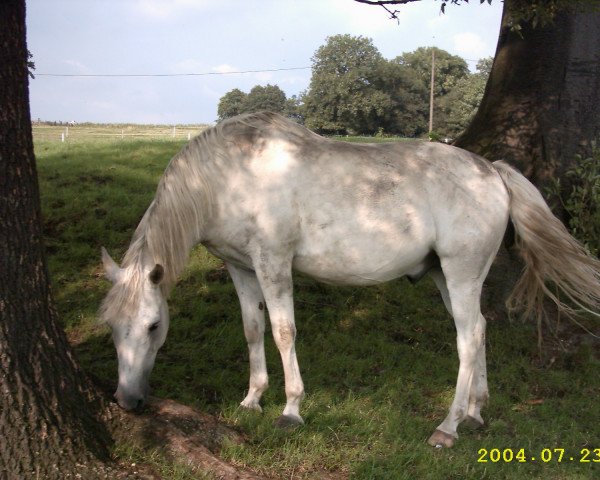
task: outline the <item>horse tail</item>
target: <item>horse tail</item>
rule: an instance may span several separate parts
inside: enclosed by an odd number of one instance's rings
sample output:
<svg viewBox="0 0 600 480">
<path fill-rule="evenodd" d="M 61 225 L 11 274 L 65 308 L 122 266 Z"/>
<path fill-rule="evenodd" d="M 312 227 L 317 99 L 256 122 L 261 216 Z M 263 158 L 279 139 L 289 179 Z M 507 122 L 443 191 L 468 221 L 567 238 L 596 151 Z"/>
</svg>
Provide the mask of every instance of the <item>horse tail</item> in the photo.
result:
<svg viewBox="0 0 600 480">
<path fill-rule="evenodd" d="M 509 311 L 522 311 L 526 317 L 534 314 L 540 327 L 544 311 L 543 307 L 544 297 L 549 297 L 556 305 L 560 311 L 572 316 L 581 310 L 596 314 L 600 306 L 600 261 L 589 254 L 581 243 L 571 236 L 563 224 L 554 216 L 537 188 L 520 173 L 505 162 L 498 161 L 493 164 L 500 175 L 510 195 L 510 216 L 515 229 L 515 244 L 524 262 L 524 270 L 507 301 Z M 567 304 L 558 297 L 563 295 L 569 300 Z M 558 290 L 552 291 L 548 285 L 553 284 Z"/>
</svg>

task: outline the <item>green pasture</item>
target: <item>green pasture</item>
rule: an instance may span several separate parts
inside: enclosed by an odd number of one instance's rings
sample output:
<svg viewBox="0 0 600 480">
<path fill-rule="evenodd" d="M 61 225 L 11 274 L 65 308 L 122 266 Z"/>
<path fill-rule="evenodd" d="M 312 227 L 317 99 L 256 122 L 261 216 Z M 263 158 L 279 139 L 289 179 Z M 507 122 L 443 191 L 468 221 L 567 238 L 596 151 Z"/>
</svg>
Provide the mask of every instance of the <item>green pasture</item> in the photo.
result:
<svg viewBox="0 0 600 480">
<path fill-rule="evenodd" d="M 590 342 L 581 342 L 581 347 L 538 355 L 536 332 L 533 325 L 499 318 L 489 322 L 487 342 L 490 401 L 483 413 L 487 425 L 479 431 L 463 429 L 454 449 L 434 450 L 425 441 L 446 414 L 453 395 L 458 365 L 453 324 L 430 280 L 413 285 L 403 279 L 373 288 L 341 288 L 322 285 L 302 276 L 296 278 L 295 297 L 298 334 L 297 351 L 307 394 L 302 410 L 306 425 L 290 431 L 274 429 L 272 423 L 284 406 L 283 376 L 279 356 L 268 331 L 267 346 L 270 386 L 263 399 L 264 414 L 238 409 L 247 387 L 248 373 L 247 353 L 235 291 L 221 262 L 197 246 L 170 300 L 171 328 L 167 342 L 158 355 L 151 381 L 155 396 L 171 398 L 207 411 L 245 432 L 246 444 L 224 446 L 220 454 L 229 461 L 273 478 L 438 479 L 575 479 L 600 478 L 600 427 L 600 362 Z M 122 257 L 134 229 L 152 198 L 162 170 L 185 141 L 155 140 L 55 142 L 37 138 L 36 146 L 49 266 L 59 315 L 84 369 L 105 383 L 117 384 L 116 357 L 108 328 L 96 324 L 96 311 L 110 284 L 101 276 L 100 247 L 105 246 L 116 260 Z M 114 454 L 140 461 L 160 462 L 159 453 L 131 452 L 126 445 L 118 445 Z M 193 478 L 185 469 L 165 467 L 166 478 Z"/>
<path fill-rule="evenodd" d="M 188 136 L 193 137 L 206 128 L 208 125 L 146 125 L 124 124 L 104 124 L 84 123 L 72 125 L 62 124 L 56 125 L 49 123 L 35 123 L 32 128 L 34 140 L 38 143 L 43 142 L 86 143 L 103 141 L 112 142 L 116 140 L 138 140 L 142 139 L 151 140 L 187 140 Z"/>
</svg>

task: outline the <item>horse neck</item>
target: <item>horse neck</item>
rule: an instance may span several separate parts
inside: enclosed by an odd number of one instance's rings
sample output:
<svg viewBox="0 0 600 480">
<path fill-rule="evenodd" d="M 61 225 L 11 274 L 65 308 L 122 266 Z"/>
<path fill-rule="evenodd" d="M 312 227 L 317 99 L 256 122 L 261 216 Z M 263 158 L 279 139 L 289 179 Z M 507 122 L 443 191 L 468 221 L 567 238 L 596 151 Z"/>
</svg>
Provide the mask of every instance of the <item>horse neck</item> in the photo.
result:
<svg viewBox="0 0 600 480">
<path fill-rule="evenodd" d="M 163 266 L 165 273 L 162 284 L 163 292 L 168 294 L 186 265 L 190 251 L 201 239 L 210 209 L 211 201 L 210 189 L 203 174 L 188 152 L 184 151 L 173 159 L 160 181 L 155 198 L 149 207 L 137 228 L 124 261 L 124 265 L 129 261 L 147 269 L 159 264 Z"/>
</svg>

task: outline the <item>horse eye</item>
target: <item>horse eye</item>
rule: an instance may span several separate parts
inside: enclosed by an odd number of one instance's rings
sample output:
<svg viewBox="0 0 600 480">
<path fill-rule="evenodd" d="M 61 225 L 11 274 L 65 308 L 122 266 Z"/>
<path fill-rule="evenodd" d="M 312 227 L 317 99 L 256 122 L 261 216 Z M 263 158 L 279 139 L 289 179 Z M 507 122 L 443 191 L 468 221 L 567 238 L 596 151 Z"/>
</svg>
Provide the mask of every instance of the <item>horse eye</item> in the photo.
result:
<svg viewBox="0 0 600 480">
<path fill-rule="evenodd" d="M 148 328 L 149 332 L 153 332 L 154 331 L 158 328 L 159 324 L 159 322 L 155 322 Z"/>
</svg>

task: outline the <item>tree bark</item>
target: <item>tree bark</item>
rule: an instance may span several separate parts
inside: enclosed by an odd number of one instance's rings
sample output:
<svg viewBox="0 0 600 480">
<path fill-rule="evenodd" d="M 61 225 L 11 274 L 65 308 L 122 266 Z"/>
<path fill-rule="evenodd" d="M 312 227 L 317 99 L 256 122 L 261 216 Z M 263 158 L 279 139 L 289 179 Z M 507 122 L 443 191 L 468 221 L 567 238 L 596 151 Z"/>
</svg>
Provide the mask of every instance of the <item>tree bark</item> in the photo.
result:
<svg viewBox="0 0 600 480">
<path fill-rule="evenodd" d="M 25 28 L 25 5 L 23 0 L 7 0 L 0 3 L 0 43 L 2 62 L 0 73 L 0 246 L 0 365 L 0 478 L 74 478 L 77 473 L 87 478 L 98 476 L 100 463 L 109 458 L 110 435 L 100 418 L 101 413 L 106 411 L 96 390 L 77 365 L 63 331 L 58 325 L 51 295 L 42 241 L 40 204 L 29 111 L 27 54 Z"/>
<path fill-rule="evenodd" d="M 589 156 L 594 142 L 600 135 L 600 10 L 580 7 L 559 11 L 551 24 L 534 26 L 531 22 L 520 22 L 520 31 L 511 29 L 510 20 L 514 11 L 523 5 L 524 0 L 506 0 L 495 59 L 480 107 L 467 130 L 455 141 L 455 145 L 494 160 L 503 159 L 518 168 L 543 192 L 553 178 L 560 178 L 563 186 L 570 188 L 569 179 L 564 176 L 565 171 L 576 163 L 576 155 Z M 519 275 L 522 264 L 502 247 L 487 279 L 482 299 L 483 307 L 488 315 L 504 317 L 507 313 L 504 304 Z M 565 220 L 565 212 L 555 211 L 557 215 Z"/>
<path fill-rule="evenodd" d="M 535 26 L 530 22 L 520 22 L 520 33 L 510 28 L 511 12 L 525 0 L 506 0 L 494 63 L 479 110 L 467 130 L 456 140 L 455 145 L 482 155 L 491 160 L 504 159 L 518 168 L 539 187 L 545 187 L 552 177 L 562 177 L 566 169 L 575 163 L 576 154 L 590 155 L 593 142 L 600 136 L 600 10 L 581 7 L 565 9 L 557 13 L 553 23 Z"/>
<path fill-rule="evenodd" d="M 79 367 L 64 333 L 59 326 L 51 295 L 42 239 L 41 211 L 29 110 L 28 75 L 24 0 L 1 0 L 0 5 L 0 200 L 0 480 L 45 479 L 158 479 L 151 465 L 117 464 L 110 457 L 110 448 L 114 438 L 140 449 L 151 447 L 178 461 L 182 458 L 198 473 L 208 472 L 224 479 L 257 479 L 261 477 L 227 464 L 218 458 L 217 452 L 224 437 L 241 441 L 241 437 L 215 419 L 170 402 L 156 401 L 150 414 L 140 415 L 127 414 L 105 400 L 106 396 L 100 392 Z"/>
</svg>

